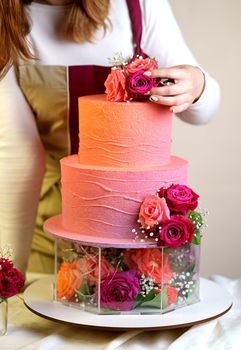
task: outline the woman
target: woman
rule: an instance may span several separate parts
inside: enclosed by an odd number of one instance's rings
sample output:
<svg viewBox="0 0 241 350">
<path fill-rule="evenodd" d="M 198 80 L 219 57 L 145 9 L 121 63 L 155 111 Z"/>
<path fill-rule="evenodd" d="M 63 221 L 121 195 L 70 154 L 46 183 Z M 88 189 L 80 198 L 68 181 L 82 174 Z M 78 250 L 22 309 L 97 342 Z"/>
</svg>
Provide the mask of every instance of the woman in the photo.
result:
<svg viewBox="0 0 241 350">
<path fill-rule="evenodd" d="M 184 121 L 194 124 L 206 123 L 211 119 L 219 104 L 219 87 L 215 80 L 201 70 L 184 41 L 167 0 L 77 0 L 73 1 L 55 0 L 41 1 L 17 0 L 1 1 L 0 10 L 1 49 L 0 54 L 0 69 L 2 79 L 0 83 L 0 191 L 1 195 L 0 208 L 1 244 L 10 243 L 15 253 L 15 263 L 24 273 L 26 269 L 32 242 L 32 251 L 29 268 L 36 271 L 52 272 L 53 258 L 53 239 L 42 232 L 42 225 L 47 218 L 60 212 L 61 204 L 59 182 L 60 178 L 59 159 L 70 153 L 76 153 L 78 145 L 77 97 L 82 95 L 104 93 L 104 82 L 110 69 L 109 58 L 119 51 L 126 57 L 138 54 L 156 57 L 160 68 L 148 73 L 153 76 L 172 79 L 176 84 L 155 88 L 150 91 L 150 100 L 154 103 L 168 105 L 173 112 Z M 35 236 L 31 241 L 35 226 Z"/>
</svg>

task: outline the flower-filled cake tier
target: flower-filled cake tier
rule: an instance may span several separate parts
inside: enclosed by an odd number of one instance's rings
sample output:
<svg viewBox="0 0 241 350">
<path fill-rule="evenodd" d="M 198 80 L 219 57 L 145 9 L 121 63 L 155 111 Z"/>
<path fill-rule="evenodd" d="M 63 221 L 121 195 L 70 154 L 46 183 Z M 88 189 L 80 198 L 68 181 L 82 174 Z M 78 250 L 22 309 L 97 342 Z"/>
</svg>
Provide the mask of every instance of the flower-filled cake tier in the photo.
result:
<svg viewBox="0 0 241 350">
<path fill-rule="evenodd" d="M 100 248 L 81 245 L 79 242 L 59 242 L 64 248 L 59 252 L 57 271 L 55 282 L 55 299 L 62 303 L 94 313 L 104 314 L 121 313 L 164 313 L 199 301 L 199 246 L 187 243 L 176 249 L 168 248 L 146 248 L 134 249 Z"/>
</svg>

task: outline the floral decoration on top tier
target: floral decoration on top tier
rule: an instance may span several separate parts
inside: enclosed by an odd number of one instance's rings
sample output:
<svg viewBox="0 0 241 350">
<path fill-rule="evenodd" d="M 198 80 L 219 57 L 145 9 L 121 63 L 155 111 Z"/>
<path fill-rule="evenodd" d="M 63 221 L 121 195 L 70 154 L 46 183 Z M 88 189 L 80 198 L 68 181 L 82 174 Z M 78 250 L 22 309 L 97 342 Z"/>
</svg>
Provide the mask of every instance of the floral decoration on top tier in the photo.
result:
<svg viewBox="0 0 241 350">
<path fill-rule="evenodd" d="M 110 73 L 107 78 L 104 85 L 106 86 L 107 101 L 120 102 L 130 101 L 134 99 L 141 99 L 146 98 L 146 94 L 154 87 L 158 86 L 158 79 L 150 77 L 151 76 L 144 75 L 145 72 L 152 69 L 156 69 L 158 65 L 156 60 L 152 58 L 144 58 L 138 55 L 132 58 L 126 59 L 120 54 L 118 52 L 110 61 L 113 66 Z"/>
<path fill-rule="evenodd" d="M 135 240 L 140 240 L 143 242 L 148 239 L 153 239 L 160 246 L 165 246 L 175 249 L 187 243 L 200 244 L 202 230 L 206 225 L 206 217 L 207 211 L 202 211 L 197 209 L 199 196 L 192 189 L 185 185 L 173 184 L 167 188 L 162 187 L 154 194 L 150 194 L 145 197 L 141 205 L 137 221 L 139 225 L 139 230 L 133 229 L 132 231 L 135 236 Z"/>
</svg>

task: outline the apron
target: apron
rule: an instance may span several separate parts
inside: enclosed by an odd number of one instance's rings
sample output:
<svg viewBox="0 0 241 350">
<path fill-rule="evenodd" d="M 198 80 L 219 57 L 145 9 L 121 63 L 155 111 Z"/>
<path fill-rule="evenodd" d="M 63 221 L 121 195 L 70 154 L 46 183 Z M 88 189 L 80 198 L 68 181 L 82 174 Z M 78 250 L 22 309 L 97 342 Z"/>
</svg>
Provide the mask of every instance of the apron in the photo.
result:
<svg viewBox="0 0 241 350">
<path fill-rule="evenodd" d="M 45 149 L 46 155 L 46 170 L 42 186 L 36 221 L 36 225 L 32 243 L 32 248 L 29 262 L 28 271 L 49 273 L 53 273 L 54 269 L 54 238 L 43 231 L 43 224 L 45 220 L 52 216 L 59 214 L 61 210 L 60 173 L 60 159 L 65 156 L 78 153 L 79 136 L 78 135 L 78 97 L 86 95 L 99 94 L 103 94 L 105 90 L 104 83 L 111 68 L 109 67 L 89 65 L 77 66 L 60 66 L 32 65 L 23 63 L 17 67 L 18 78 L 20 87 L 35 116 L 40 137 Z M 135 55 L 140 55 L 147 57 L 142 51 L 140 45 L 142 33 L 142 18 L 139 0 L 126 0 L 132 25 L 134 52 Z"/>
</svg>

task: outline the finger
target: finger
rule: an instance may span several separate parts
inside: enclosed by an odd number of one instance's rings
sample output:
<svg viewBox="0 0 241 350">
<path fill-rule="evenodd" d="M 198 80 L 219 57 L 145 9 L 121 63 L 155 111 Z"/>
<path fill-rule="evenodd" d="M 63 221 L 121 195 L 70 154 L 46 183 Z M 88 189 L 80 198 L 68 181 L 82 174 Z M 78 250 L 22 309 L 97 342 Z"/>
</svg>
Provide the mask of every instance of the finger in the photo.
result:
<svg viewBox="0 0 241 350">
<path fill-rule="evenodd" d="M 168 106 L 177 106 L 181 105 L 185 103 L 190 103 L 189 98 L 190 97 L 186 94 L 178 94 L 180 95 L 172 96 L 165 96 L 155 95 L 151 95 L 149 99 L 153 102 Z"/>
<path fill-rule="evenodd" d="M 153 88 L 150 90 L 150 94 L 153 95 L 169 96 L 173 96 L 177 95 L 182 94 L 187 91 L 187 87 L 185 82 L 179 82 L 181 83 L 174 84 L 167 86 L 162 86 Z"/>
<path fill-rule="evenodd" d="M 175 80 L 173 81 L 184 79 L 186 75 L 186 74 L 185 70 L 180 68 L 174 67 L 170 68 L 163 68 L 155 69 L 148 71 L 147 71 L 142 74 L 149 76 L 153 78 L 167 78 Z"/>
<path fill-rule="evenodd" d="M 172 113 L 176 114 L 184 112 L 185 110 L 189 108 L 190 104 L 191 103 L 184 103 L 184 104 L 177 106 L 172 106 L 170 109 Z"/>
</svg>

